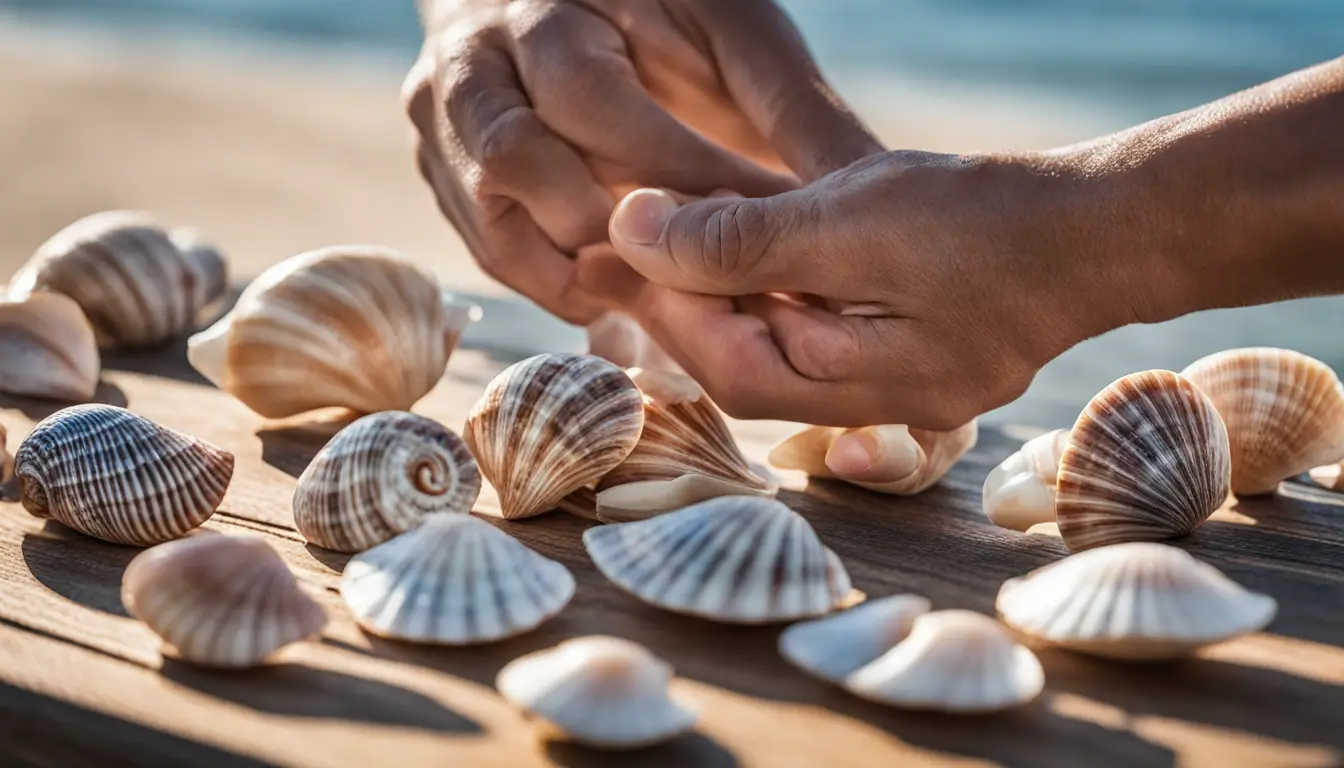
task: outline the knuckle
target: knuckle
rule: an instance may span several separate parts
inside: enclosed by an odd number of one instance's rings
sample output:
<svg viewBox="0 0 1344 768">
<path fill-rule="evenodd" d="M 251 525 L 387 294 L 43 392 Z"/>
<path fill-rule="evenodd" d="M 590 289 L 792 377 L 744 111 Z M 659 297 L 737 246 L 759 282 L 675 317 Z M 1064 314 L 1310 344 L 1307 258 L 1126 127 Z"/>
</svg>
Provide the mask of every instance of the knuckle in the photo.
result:
<svg viewBox="0 0 1344 768">
<path fill-rule="evenodd" d="M 477 157 L 483 173 L 494 178 L 506 177 L 512 173 L 529 146 L 535 143 L 544 130 L 538 119 L 529 109 L 520 106 L 506 109 L 493 118 L 482 130 Z"/>
</svg>

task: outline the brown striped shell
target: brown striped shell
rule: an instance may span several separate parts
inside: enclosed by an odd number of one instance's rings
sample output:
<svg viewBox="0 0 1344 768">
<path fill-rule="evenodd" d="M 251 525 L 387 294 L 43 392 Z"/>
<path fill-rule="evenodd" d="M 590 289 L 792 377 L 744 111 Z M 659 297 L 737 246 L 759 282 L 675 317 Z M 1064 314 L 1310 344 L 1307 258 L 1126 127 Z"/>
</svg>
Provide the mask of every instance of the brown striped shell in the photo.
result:
<svg viewBox="0 0 1344 768">
<path fill-rule="evenodd" d="M 1269 348 L 1246 348 L 1227 351 L 1204 357 L 1182 372 L 1210 398 L 1226 424 L 1232 455 L 1232 491 L 1239 496 L 1274 492 L 1280 481 L 1324 464 L 1344 459 L 1344 387 L 1330 366 L 1303 354 L 1289 350 Z"/>
<path fill-rule="evenodd" d="M 816 426 L 810 426 L 782 441 L 771 450 L 768 459 L 772 465 L 781 469 L 800 470 L 813 477 L 836 478 L 826 463 L 826 456 L 837 439 L 846 433 L 864 431 L 881 431 L 880 443 L 907 442 L 918 457 L 912 473 L 896 481 L 872 483 L 840 478 L 855 485 L 881 493 L 904 496 L 920 494 L 941 480 L 960 458 L 974 447 L 978 439 L 978 423 L 974 420 L 958 428 L 950 431 L 936 431 L 910 428 L 904 425 L 881 425 L 851 429 Z"/>
<path fill-rule="evenodd" d="M 1187 535 L 1201 525 L 1229 496 L 1231 457 L 1225 424 L 1208 398 L 1190 380 L 1169 371 L 1153 370 L 1122 377 L 1093 398 L 1075 423 L 1060 461 L 1057 483 L 1056 518 L 1064 542 L 1073 552 L 1122 542 L 1163 540 Z"/>
<path fill-rule="evenodd" d="M 96 391 L 101 363 L 93 328 L 77 304 L 63 295 L 44 292 L 32 292 L 21 298 L 0 299 L 0 391 L 16 395 L 77 402 L 91 399 Z"/>
<path fill-rule="evenodd" d="M 182 660 L 211 667 L 241 668 L 259 665 L 280 648 L 319 633 L 328 620 L 320 604 L 304 593 L 279 555 L 259 536 L 204 533 L 154 547 L 138 555 L 124 571 L 121 595 L 128 611 L 149 626 Z"/>
<path fill-rule="evenodd" d="M 111 348 L 160 344 L 195 329 L 205 310 L 221 296 L 228 285 L 225 259 L 219 251 L 202 241 L 194 229 L 166 229 L 144 213 L 112 211 L 85 217 L 53 236 L 15 276 L 9 289 L 20 296 L 37 289 L 65 294 L 78 304 L 92 325 L 100 347 Z"/>
<path fill-rule="evenodd" d="M 164 427 L 124 409 L 105 405 L 82 405 L 61 410 L 39 423 L 22 443 L 16 457 L 15 472 L 20 482 L 23 506 L 37 518 L 52 518 L 85 534 L 117 544 L 148 546 L 175 539 L 205 522 L 222 502 L 234 469 L 233 454 Z"/>
<path fill-rule="evenodd" d="M 540 514 L 556 507 L 566 496 L 598 480 L 622 462 L 634 448 L 643 428 L 644 414 L 640 392 L 622 369 L 603 359 L 586 355 L 542 354 L 514 364 L 495 377 L 468 417 L 463 434 L 483 474 L 498 491 L 503 518 L 521 518 Z"/>
<path fill-rule="evenodd" d="M 438 513 L 469 513 L 481 489 L 481 478 L 475 462 L 462 439 L 438 422 L 411 413 L 391 411 L 363 417 L 340 431 L 312 460 L 297 482 L 292 506 L 297 529 L 311 542 L 327 549 L 343 552 L 360 552 L 418 526 L 427 515 Z"/>
</svg>

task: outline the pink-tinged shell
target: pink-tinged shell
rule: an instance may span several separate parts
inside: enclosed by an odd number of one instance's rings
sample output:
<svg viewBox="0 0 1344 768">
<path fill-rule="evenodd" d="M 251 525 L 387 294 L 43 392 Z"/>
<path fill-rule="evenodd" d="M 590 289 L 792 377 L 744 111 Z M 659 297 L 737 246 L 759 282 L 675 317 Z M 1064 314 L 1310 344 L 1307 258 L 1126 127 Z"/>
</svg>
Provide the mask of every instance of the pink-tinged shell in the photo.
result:
<svg viewBox="0 0 1344 768">
<path fill-rule="evenodd" d="M 77 304 L 66 296 L 45 292 L 31 292 L 20 297 L 0 298 L 0 391 L 16 395 L 75 402 L 91 400 L 97 387 L 101 366 L 94 330 Z"/>
<path fill-rule="evenodd" d="M 914 429 L 901 425 L 884 425 L 862 428 L 868 430 L 882 430 L 886 441 L 904 440 L 909 442 L 919 458 L 912 473 L 898 480 L 876 483 L 843 479 L 857 486 L 882 493 L 905 496 L 919 494 L 939 482 L 962 456 L 974 448 L 978 438 L 978 423 L 974 420 L 950 432 Z M 830 427 L 811 426 L 786 439 L 772 449 L 767 460 L 780 469 L 801 470 L 814 477 L 836 478 L 826 463 L 827 453 L 838 438 L 852 430 Z"/>
</svg>

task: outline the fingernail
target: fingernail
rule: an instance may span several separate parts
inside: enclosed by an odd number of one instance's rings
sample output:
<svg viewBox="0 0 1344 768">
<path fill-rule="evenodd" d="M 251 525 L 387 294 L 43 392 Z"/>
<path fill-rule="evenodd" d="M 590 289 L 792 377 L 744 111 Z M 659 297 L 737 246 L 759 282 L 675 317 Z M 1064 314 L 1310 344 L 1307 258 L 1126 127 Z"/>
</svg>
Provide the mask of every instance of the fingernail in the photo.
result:
<svg viewBox="0 0 1344 768">
<path fill-rule="evenodd" d="M 826 464 L 831 471 L 843 477 L 852 477 L 868 472 L 872 466 L 873 458 L 879 450 L 876 442 L 869 434 L 843 434 L 831 446 L 825 457 Z"/>
<path fill-rule="evenodd" d="M 661 241 L 668 222 L 678 207 L 674 199 L 663 191 L 654 189 L 640 189 L 626 196 L 614 214 L 612 222 L 612 231 L 616 238 L 638 245 L 653 245 Z"/>
</svg>

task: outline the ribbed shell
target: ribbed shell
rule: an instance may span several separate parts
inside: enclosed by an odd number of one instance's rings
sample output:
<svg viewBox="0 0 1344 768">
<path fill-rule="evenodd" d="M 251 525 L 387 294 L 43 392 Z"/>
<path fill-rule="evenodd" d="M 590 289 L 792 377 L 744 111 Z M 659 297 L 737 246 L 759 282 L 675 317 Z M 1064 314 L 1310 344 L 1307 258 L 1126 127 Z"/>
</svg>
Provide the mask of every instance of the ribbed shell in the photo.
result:
<svg viewBox="0 0 1344 768">
<path fill-rule="evenodd" d="M 584 544 L 595 565 L 609 580 L 643 600 L 664 609 L 725 622 L 751 624 L 784 621 L 820 615 L 831 611 L 850 593 L 850 578 L 835 553 L 823 546 L 806 520 L 775 499 L 739 496 L 718 498 L 644 521 L 594 527 L 584 532 Z"/>
<path fill-rule="evenodd" d="M 478 308 L 455 301 L 443 293 L 432 275 L 401 254 L 373 246 L 338 246 L 296 256 L 272 267 L 248 287 L 230 314 L 189 341 L 189 358 L 199 372 L 262 416 L 279 419 L 321 408 L 342 407 L 361 413 L 408 409 L 436 385 L 464 328 L 480 314 Z"/>
<path fill-rule="evenodd" d="M 298 479 L 293 502 L 296 527 L 312 544 L 340 552 L 360 552 L 419 525 L 426 515 L 437 513 L 469 513 L 479 494 L 482 481 L 475 462 L 462 439 L 438 422 L 410 413 L 391 411 L 365 416 L 342 430 L 321 450 Z"/>
<path fill-rule="evenodd" d="M 529 517 L 551 510 L 570 493 L 593 483 L 617 466 L 630 454 L 639 439 L 644 420 L 640 392 L 622 369 L 599 357 L 564 354 L 542 354 L 514 364 L 495 377 L 469 415 L 463 434 L 483 473 L 498 491 L 503 518 Z"/>
<path fill-rule="evenodd" d="M 971 611 L 955 610 L 928 613 L 916 618 L 909 636 L 881 657 L 848 676 L 844 687 L 863 698 L 904 708 L 937 710 L 954 713 L 972 713 L 996 711 L 1027 703 L 1041 692 L 1044 682 L 1044 672 L 1033 652 L 1014 641 L 1005 629 L 993 619 Z"/>
<path fill-rule="evenodd" d="M 183 660 L 207 666 L 238 668 L 259 665 L 280 648 L 319 633 L 328 620 L 320 605 L 302 591 L 279 555 L 260 537 L 252 535 L 233 536 L 206 532 L 149 549 L 132 560 L 123 577 L 122 598 L 128 610 L 163 638 Z"/>
<path fill-rule="evenodd" d="M 81 532 L 112 543 L 148 546 L 180 537 L 209 518 L 223 500 L 235 466 L 233 454 L 164 427 L 124 409 L 105 405 L 82 405 L 64 409 L 40 422 L 22 443 L 17 454 L 15 471 L 20 480 L 23 506 L 36 517 L 55 519 Z"/>
<path fill-rule="evenodd" d="M 1060 463 L 1057 485 L 1056 518 L 1064 544 L 1074 551 L 1123 542 L 1163 540 L 1187 535 L 1201 525 L 1226 499 L 1229 493 L 1230 453 L 1226 429 L 1213 404 L 1192 382 L 1170 371 L 1147 371 L 1126 376 L 1105 389 L 1090 402 L 1073 427 Z"/>
<path fill-rule="evenodd" d="M 1146 660 L 1172 658 L 1188 654 L 1199 647 L 1259 630 L 1273 620 L 1277 604 L 1271 597 L 1247 591 L 1217 570 L 1175 547 L 1143 542 L 1108 546 L 1074 555 L 1003 584 L 995 606 L 1004 623 L 1029 639 L 1085 653 L 1119 659 Z"/>
<path fill-rule="evenodd" d="M 1344 459 L 1344 385 L 1326 364 L 1306 355 L 1289 350 L 1269 348 L 1247 348 L 1227 351 L 1202 358 L 1182 373 L 1206 393 L 1226 423 L 1232 458 L 1232 491 L 1239 496 L 1273 492 L 1280 481 L 1321 465 Z"/>
<path fill-rule="evenodd" d="M 482 520 L 465 514 L 430 515 L 420 526 L 352 558 L 344 572 L 339 590 L 360 626 L 376 635 L 423 643 L 458 645 L 492 642 L 529 631 L 561 611 L 575 593 L 575 580 L 564 566 L 537 553 Z"/>
<path fill-rule="evenodd" d="M 10 289 L 21 294 L 33 290 L 47 290 L 67 295 L 80 306 L 93 326 L 100 347 L 111 348 L 161 344 L 194 329 L 206 307 L 219 298 L 227 286 L 227 268 L 221 252 L 202 241 L 193 229 L 165 229 L 144 213 L 114 211 L 92 215 L 67 227 L 47 241 L 15 276 Z"/>
<path fill-rule="evenodd" d="M 874 483 L 844 479 L 849 483 L 877 492 L 904 496 L 920 494 L 940 481 L 962 456 L 974 447 L 978 439 L 978 423 L 974 420 L 954 430 L 944 432 L 909 428 L 903 425 L 882 425 L 865 429 L 878 429 L 893 433 L 903 432 L 903 438 L 914 442 L 920 457 L 916 471 L 897 481 Z M 803 471 L 814 477 L 836 478 L 824 460 L 834 442 L 845 433 L 853 431 L 839 428 L 811 426 L 787 438 L 774 447 L 767 458 L 777 468 Z"/>
<path fill-rule="evenodd" d="M 99 378 L 101 363 L 94 332 L 87 319 L 74 301 L 60 294 L 35 292 L 21 299 L 0 299 L 0 391 L 15 395 L 70 401 L 86 401 L 94 396 Z"/>
<path fill-rule="evenodd" d="M 693 728 L 698 715 L 669 698 L 668 685 L 672 675 L 672 667 L 638 644 L 614 637 L 590 636 L 568 640 L 555 647 L 520 657 L 504 667 L 496 678 L 496 686 L 504 698 L 520 708 L 548 722 L 575 741 L 599 748 L 630 749 L 663 742 Z"/>
<path fill-rule="evenodd" d="M 982 508 L 988 518 L 998 526 L 1025 532 L 1034 525 L 1055 521 L 1056 483 L 1060 458 L 1068 440 L 1069 430 L 1055 430 L 1027 441 L 1019 450 L 1008 457 L 987 475 L 982 492 Z"/>
<path fill-rule="evenodd" d="M 778 645 L 781 656 L 804 671 L 831 682 L 841 684 L 849 675 L 880 657 L 908 635 L 916 619 L 931 609 L 928 599 L 913 595 L 897 595 L 869 600 L 841 613 L 793 625 L 781 634 Z"/>
</svg>

